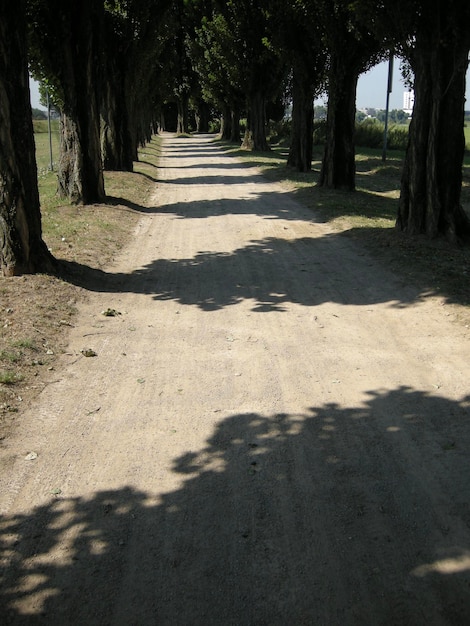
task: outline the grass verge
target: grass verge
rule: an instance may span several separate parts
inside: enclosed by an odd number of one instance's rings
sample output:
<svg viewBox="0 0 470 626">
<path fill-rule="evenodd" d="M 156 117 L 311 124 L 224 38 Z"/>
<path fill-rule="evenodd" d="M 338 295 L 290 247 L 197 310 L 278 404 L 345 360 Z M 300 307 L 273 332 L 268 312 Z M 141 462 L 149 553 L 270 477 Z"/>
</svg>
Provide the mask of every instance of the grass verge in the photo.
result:
<svg viewBox="0 0 470 626">
<path fill-rule="evenodd" d="M 43 389 L 53 379 L 58 357 L 64 350 L 67 339 L 67 329 L 73 324 L 77 303 L 86 298 L 86 291 L 58 277 L 40 274 L 0 279 L 0 439 L 4 437 L 19 410 Z M 73 206 L 58 198 L 56 193 L 57 183 L 56 174 L 47 167 L 49 156 L 49 142 L 47 133 L 39 132 L 35 134 L 43 230 L 43 238 L 57 259 L 72 263 L 76 267 L 104 268 L 129 240 L 137 222 L 148 207 L 158 166 L 159 139 L 155 138 L 147 147 L 141 150 L 133 173 L 121 172 L 105 172 L 105 185 L 108 198 L 106 203 L 87 206 Z"/>
<path fill-rule="evenodd" d="M 430 240 L 425 237 L 409 237 L 395 229 L 404 152 L 388 151 L 386 162 L 382 162 L 382 150 L 358 149 L 356 156 L 356 189 L 355 193 L 319 188 L 317 184 L 321 168 L 322 148 L 314 148 L 312 171 L 308 173 L 300 173 L 286 167 L 288 150 L 285 146 L 275 145 L 269 153 L 252 153 L 241 150 L 232 144 L 218 142 L 225 152 L 243 160 L 246 165 L 256 167 L 270 180 L 277 182 L 289 190 L 297 200 L 312 210 L 312 219 L 329 224 L 336 232 L 354 239 L 379 261 L 385 265 L 406 284 L 414 284 L 419 288 L 424 297 L 438 296 L 448 308 L 449 315 L 465 327 L 470 328 L 470 246 L 455 247 L 442 240 Z M 462 204 L 470 215 L 470 155 L 465 155 L 463 171 Z"/>
</svg>

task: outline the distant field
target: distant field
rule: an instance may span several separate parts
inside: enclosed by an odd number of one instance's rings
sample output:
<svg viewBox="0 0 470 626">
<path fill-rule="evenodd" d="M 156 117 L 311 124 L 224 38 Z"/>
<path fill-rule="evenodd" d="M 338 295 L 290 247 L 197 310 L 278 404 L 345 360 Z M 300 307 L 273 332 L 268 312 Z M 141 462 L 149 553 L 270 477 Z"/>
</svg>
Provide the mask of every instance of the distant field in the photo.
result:
<svg viewBox="0 0 470 626">
<path fill-rule="evenodd" d="M 48 130 L 48 124 L 46 120 L 33 120 L 35 142 L 36 146 L 36 156 L 38 171 L 39 174 L 45 173 L 50 167 L 50 150 Z M 55 169 L 58 158 L 59 152 L 59 124 L 58 120 L 53 120 L 51 123 L 51 129 L 52 151 L 53 166 Z"/>
<path fill-rule="evenodd" d="M 466 124 L 464 131 L 465 131 L 466 147 L 467 150 L 470 151 L 470 121 L 467 121 Z"/>
</svg>

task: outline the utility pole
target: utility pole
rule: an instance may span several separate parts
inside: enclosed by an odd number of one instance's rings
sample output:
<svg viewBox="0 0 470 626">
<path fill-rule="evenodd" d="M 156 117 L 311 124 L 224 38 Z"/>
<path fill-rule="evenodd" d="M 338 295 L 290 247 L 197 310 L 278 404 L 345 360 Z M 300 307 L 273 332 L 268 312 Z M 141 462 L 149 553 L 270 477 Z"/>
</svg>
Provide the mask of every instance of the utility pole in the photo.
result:
<svg viewBox="0 0 470 626">
<path fill-rule="evenodd" d="M 386 99 L 385 122 L 384 134 L 383 143 L 383 147 L 382 160 L 386 162 L 386 160 L 388 129 L 389 106 L 390 94 L 392 92 L 393 74 L 393 65 L 394 59 L 393 52 L 390 52 L 389 59 L 388 75 L 387 92 Z"/>
</svg>

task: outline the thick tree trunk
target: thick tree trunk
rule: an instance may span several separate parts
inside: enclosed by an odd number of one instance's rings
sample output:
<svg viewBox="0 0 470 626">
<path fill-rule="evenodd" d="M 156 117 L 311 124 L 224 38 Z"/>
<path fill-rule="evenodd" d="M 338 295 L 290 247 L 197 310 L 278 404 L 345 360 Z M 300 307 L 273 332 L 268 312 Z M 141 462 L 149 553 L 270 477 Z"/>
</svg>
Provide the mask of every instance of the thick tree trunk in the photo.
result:
<svg viewBox="0 0 470 626">
<path fill-rule="evenodd" d="M 222 140 L 231 141 L 232 131 L 232 119 L 231 112 L 229 107 L 224 107 L 221 118 L 221 125 L 220 134 Z"/>
<path fill-rule="evenodd" d="M 80 149 L 79 134 L 77 125 L 73 119 L 62 113 L 60 121 L 60 148 L 58 168 L 58 192 L 60 197 L 69 199 L 73 203 L 78 203 L 82 201 L 83 197 L 83 173 L 82 152 Z"/>
<path fill-rule="evenodd" d="M 89 2 L 83 0 L 77 3 L 78 13 L 74 16 L 79 23 L 72 26 L 78 53 L 72 56 L 72 68 L 76 90 L 74 102 L 69 97 L 64 108 L 66 113 L 70 111 L 76 124 L 82 161 L 82 166 L 78 174 L 81 178 L 82 196 L 80 201 L 86 204 L 90 204 L 103 201 L 105 197 L 100 138 L 100 110 L 99 77 L 100 67 L 99 62 L 100 10 L 97 1 Z"/>
<path fill-rule="evenodd" d="M 221 138 L 232 143 L 240 143 L 240 114 L 237 108 L 230 109 L 229 107 L 225 107 L 221 119 L 221 129 L 220 134 Z"/>
<path fill-rule="evenodd" d="M 67 136 L 62 144 L 67 151 L 59 161 L 65 169 L 59 171 L 59 190 L 72 189 L 71 201 L 87 204 L 102 201 L 105 196 L 100 141 L 100 95 L 99 90 L 102 66 L 100 41 L 103 12 L 103 4 L 101 0 L 76 0 L 69 3 L 31 3 L 31 21 L 39 24 L 33 33 L 35 43 L 42 51 L 40 58 L 46 60 L 48 73 L 56 77 L 58 89 L 63 101 L 62 109 L 67 121 L 64 130 Z M 81 156 L 75 159 L 70 152 L 72 143 Z"/>
<path fill-rule="evenodd" d="M 424 234 L 432 238 L 442 234 L 454 242 L 470 234 L 470 223 L 460 203 L 462 180 L 462 164 L 465 144 L 464 127 L 465 79 L 470 42 L 468 35 L 459 38 L 457 29 L 453 29 L 449 39 L 444 36 L 438 14 L 431 29 L 427 29 L 426 36 L 417 38 L 413 59 L 415 102 L 404 169 L 402 176 L 401 193 L 397 221 L 397 228 L 411 235 Z"/>
<path fill-rule="evenodd" d="M 108 74 L 102 108 L 101 148 L 104 170 L 133 172 L 133 151 L 126 97 L 124 85 L 125 81 L 124 72 L 116 71 Z"/>
<path fill-rule="evenodd" d="M 195 115 L 196 123 L 196 128 L 198 133 L 209 133 L 209 128 L 210 108 L 208 104 L 202 100 L 198 100 L 198 107 L 197 111 Z"/>
<path fill-rule="evenodd" d="M 177 134 L 189 134 L 189 129 L 188 118 L 189 120 L 188 111 L 188 98 L 184 96 L 185 97 L 178 98 L 177 103 L 177 109 L 178 113 L 177 122 Z"/>
<path fill-rule="evenodd" d="M 49 271 L 53 269 L 54 260 L 42 239 L 40 207 L 37 180 L 37 172 L 30 100 L 25 24 L 26 20 L 23 0 L 16 3 L 14 11 L 6 0 L 0 0 L 0 274 L 9 276 L 40 271 Z"/>
<path fill-rule="evenodd" d="M 266 137 L 266 108 L 264 95 L 260 92 L 256 92 L 251 97 L 249 103 L 249 108 L 247 126 L 242 144 L 242 148 L 246 150 L 263 151 L 269 151 L 270 149 Z"/>
<path fill-rule="evenodd" d="M 301 172 L 307 172 L 311 170 L 312 155 L 313 149 L 313 94 L 314 90 L 313 86 L 304 82 L 294 67 L 293 84 L 293 100 L 291 140 L 287 166 L 294 168 Z"/>
<path fill-rule="evenodd" d="M 231 118 L 231 123 L 230 142 L 235 143 L 239 143 L 241 134 L 240 123 L 240 113 L 238 109 L 232 109 L 230 114 Z"/>
<path fill-rule="evenodd" d="M 82 107 L 69 106 L 75 109 L 72 115 L 64 113 L 61 118 L 60 151 L 58 173 L 58 190 L 60 195 L 67 198 L 73 203 L 91 204 L 103 201 L 105 197 L 103 173 L 99 135 L 99 115 L 97 101 L 94 105 L 90 102 L 84 111 Z"/>
<path fill-rule="evenodd" d="M 335 55 L 331 60 L 332 66 L 328 100 L 327 129 L 327 137 L 320 176 L 319 185 L 330 188 L 349 190 L 355 190 L 355 148 L 354 144 L 356 101 L 356 93 L 358 74 L 348 64 L 347 59 Z"/>
</svg>

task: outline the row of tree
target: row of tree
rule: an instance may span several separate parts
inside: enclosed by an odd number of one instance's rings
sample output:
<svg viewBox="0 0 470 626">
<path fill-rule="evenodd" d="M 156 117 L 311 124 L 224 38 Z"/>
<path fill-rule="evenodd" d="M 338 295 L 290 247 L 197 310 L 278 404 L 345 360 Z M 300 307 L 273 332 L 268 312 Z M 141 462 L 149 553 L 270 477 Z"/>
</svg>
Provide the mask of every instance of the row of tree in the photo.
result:
<svg viewBox="0 0 470 626">
<path fill-rule="evenodd" d="M 304 172 L 311 168 L 314 97 L 324 91 L 328 93 L 327 136 L 319 184 L 328 187 L 355 190 L 354 140 L 356 87 L 359 75 L 393 52 L 407 63 L 414 76 L 415 106 L 403 176 L 397 224 L 407 233 L 443 234 L 455 240 L 469 233 L 469 222 L 460 205 L 464 143 L 463 129 L 465 78 L 470 47 L 470 2 L 459 0 L 216 0 L 17 0 L 13 8 L 7 0 L 0 0 L 0 271 L 6 274 L 50 269 L 54 262 L 42 240 L 28 85 L 28 69 L 45 85 L 61 112 L 61 148 L 58 172 L 59 192 L 74 202 L 93 203 L 105 199 L 103 168 L 132 171 L 139 144 L 145 143 L 162 123 L 165 102 L 174 101 L 178 112 L 178 131 L 187 132 L 190 103 L 195 112 L 199 131 L 207 130 L 210 107 L 221 114 L 223 138 L 240 142 L 240 116 L 248 117 L 242 144 L 246 149 L 267 150 L 266 120 L 282 117 L 283 102 L 292 101 L 292 132 L 288 165 Z"/>
</svg>

